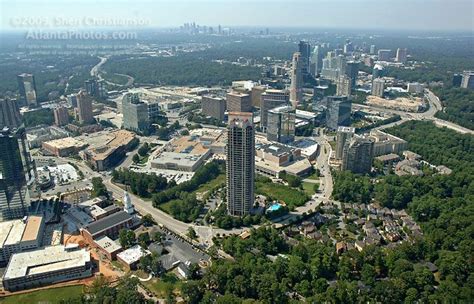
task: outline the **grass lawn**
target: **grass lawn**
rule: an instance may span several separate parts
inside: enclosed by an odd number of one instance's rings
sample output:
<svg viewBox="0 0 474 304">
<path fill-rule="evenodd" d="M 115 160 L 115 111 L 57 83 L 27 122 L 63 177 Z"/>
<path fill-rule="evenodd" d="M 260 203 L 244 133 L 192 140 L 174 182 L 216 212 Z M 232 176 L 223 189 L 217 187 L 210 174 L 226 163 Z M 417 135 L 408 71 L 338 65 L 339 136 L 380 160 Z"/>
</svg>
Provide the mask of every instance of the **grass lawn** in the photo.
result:
<svg viewBox="0 0 474 304">
<path fill-rule="evenodd" d="M 302 184 L 304 192 L 309 195 L 313 195 L 315 193 L 314 188 L 315 183 L 303 182 Z"/>
<path fill-rule="evenodd" d="M 166 274 L 160 278 L 154 278 L 151 280 L 141 283 L 159 298 L 166 298 L 166 292 L 173 291 L 176 293 L 179 292 L 180 287 L 181 283 L 177 277 L 173 274 Z"/>
<path fill-rule="evenodd" d="M 203 184 L 195 191 L 194 192 L 198 193 L 202 193 L 207 191 L 211 191 L 221 186 L 225 185 L 226 179 L 226 178 L 225 174 L 219 174 L 215 179 L 211 180 L 204 184 Z"/>
<path fill-rule="evenodd" d="M 316 172 L 314 172 L 314 173 L 303 179 L 319 180 L 319 177 L 318 177 Z"/>
<path fill-rule="evenodd" d="M 282 201 L 286 203 L 291 210 L 291 207 L 296 207 L 301 206 L 305 204 L 308 198 L 306 194 L 302 191 L 284 185 L 268 182 L 256 182 L 256 193 Z"/>
<path fill-rule="evenodd" d="M 0 303 L 5 304 L 33 304 L 40 303 L 45 304 L 54 303 L 58 303 L 62 300 L 70 298 L 79 296 L 82 294 L 83 286 L 81 285 L 77 285 L 73 286 L 70 286 L 51 289 L 47 289 L 23 294 L 15 295 L 0 299 Z"/>
</svg>

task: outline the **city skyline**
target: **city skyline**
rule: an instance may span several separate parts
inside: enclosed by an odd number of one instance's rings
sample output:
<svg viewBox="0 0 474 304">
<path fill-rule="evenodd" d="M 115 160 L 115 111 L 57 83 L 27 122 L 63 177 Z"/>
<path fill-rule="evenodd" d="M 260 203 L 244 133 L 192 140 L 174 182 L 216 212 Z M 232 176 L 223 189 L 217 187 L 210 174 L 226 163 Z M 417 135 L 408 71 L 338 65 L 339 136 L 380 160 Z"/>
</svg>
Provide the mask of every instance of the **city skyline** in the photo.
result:
<svg viewBox="0 0 474 304">
<path fill-rule="evenodd" d="M 154 1 L 142 0 L 134 4 L 133 9 L 124 1 L 113 2 L 106 0 L 100 0 L 100 9 L 91 11 L 88 5 L 93 3 L 88 0 L 68 2 L 67 8 L 58 1 L 21 1 L 1 0 L 0 5 L 2 12 L 0 30 L 24 30 L 31 20 L 40 19 L 39 24 L 33 24 L 35 28 L 40 28 L 46 18 L 51 24 L 44 27 L 61 28 L 60 24 L 70 28 L 78 25 L 90 28 L 93 22 L 87 22 L 83 19 L 132 20 L 141 23 L 135 28 L 159 28 L 176 27 L 186 22 L 194 22 L 198 24 L 215 26 L 219 24 L 234 27 L 244 26 L 263 27 L 362 29 L 397 30 L 415 30 L 472 31 L 474 27 L 472 20 L 473 2 L 468 0 L 457 0 L 453 1 L 441 0 L 431 1 L 430 6 L 424 1 L 415 1 L 401 0 L 396 5 L 386 2 L 377 2 L 372 0 L 352 1 L 345 0 L 329 1 L 318 1 L 298 0 L 288 5 L 288 1 L 251 1 L 237 2 L 229 0 L 217 1 Z M 65 20 L 73 24 L 64 24 Z"/>
</svg>

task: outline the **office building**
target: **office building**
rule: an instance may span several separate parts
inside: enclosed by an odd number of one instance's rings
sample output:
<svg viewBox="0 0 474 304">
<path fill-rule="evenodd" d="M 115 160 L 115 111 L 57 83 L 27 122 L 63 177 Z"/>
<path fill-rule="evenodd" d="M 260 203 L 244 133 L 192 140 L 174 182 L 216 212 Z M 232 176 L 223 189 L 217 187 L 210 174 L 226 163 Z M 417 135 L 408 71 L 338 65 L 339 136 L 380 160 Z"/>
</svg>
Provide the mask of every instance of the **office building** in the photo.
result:
<svg viewBox="0 0 474 304">
<path fill-rule="evenodd" d="M 405 48 L 398 48 L 396 54 L 396 62 L 405 63 L 407 60 L 407 49 Z"/>
<path fill-rule="evenodd" d="M 298 51 L 301 55 L 301 69 L 303 74 L 305 74 L 309 73 L 309 66 L 310 58 L 311 48 L 309 43 L 305 41 L 300 41 L 298 45 Z"/>
<path fill-rule="evenodd" d="M 267 92 L 262 93 L 261 98 L 261 112 L 260 117 L 261 115 L 260 125 L 265 132 L 267 125 L 268 110 L 281 106 L 288 105 L 290 100 L 290 95 L 288 90 L 281 90 L 269 89 L 265 91 Z"/>
<path fill-rule="evenodd" d="M 226 98 L 226 103 L 227 111 L 230 112 L 251 112 L 252 110 L 251 98 L 249 94 L 234 91 L 227 93 Z"/>
<path fill-rule="evenodd" d="M 463 88 L 474 89 L 474 71 L 464 71 L 463 73 L 461 87 Z"/>
<path fill-rule="evenodd" d="M 329 129 L 333 130 L 337 130 L 339 126 L 350 126 L 351 103 L 350 99 L 346 96 L 327 96 L 326 99 L 327 108 L 326 119 L 326 125 Z"/>
<path fill-rule="evenodd" d="M 150 124 L 148 112 L 148 108 L 147 104 L 140 100 L 138 94 L 129 93 L 124 96 L 122 101 L 123 121 L 123 128 L 129 130 L 137 132 L 144 132 L 148 130 L 150 126 Z"/>
<path fill-rule="evenodd" d="M 14 254 L 8 264 L 3 277 L 3 285 L 6 290 L 10 291 L 14 291 L 43 286 L 56 283 L 84 278 L 92 275 L 92 263 L 90 253 L 75 244 L 64 246 L 61 245 L 45 247 L 41 249 Z"/>
<path fill-rule="evenodd" d="M 350 84 L 353 89 L 356 86 L 359 69 L 359 62 L 357 61 L 348 61 L 345 65 L 345 75 L 349 78 L 351 82 Z"/>
<path fill-rule="evenodd" d="M 372 140 L 366 137 L 360 136 L 354 136 L 350 141 L 345 147 L 343 152 L 342 165 L 342 170 L 346 170 L 350 171 L 354 173 L 362 174 L 369 173 L 371 170 L 373 158 L 373 146 L 374 144 Z"/>
<path fill-rule="evenodd" d="M 67 108 L 61 106 L 59 107 L 54 109 L 53 111 L 54 115 L 55 125 L 59 126 L 63 126 L 68 124 L 69 122 L 69 116 Z"/>
<path fill-rule="evenodd" d="M 343 152 L 345 147 L 349 142 L 354 135 L 355 133 L 355 128 L 351 127 L 338 127 L 337 131 L 336 142 L 336 149 L 335 158 L 338 160 L 342 160 L 343 156 Z"/>
<path fill-rule="evenodd" d="M 0 221 L 11 219 L 21 218 L 27 214 L 30 204 L 30 191 L 29 187 L 33 188 L 36 174 L 35 166 L 28 149 L 25 130 L 23 128 L 12 131 L 7 128 L 3 128 L 0 133 Z"/>
<path fill-rule="evenodd" d="M 253 86 L 251 90 L 251 102 L 252 106 L 257 108 L 261 108 L 261 98 L 262 94 L 266 91 L 267 87 L 268 86 L 259 85 L 255 85 L 257 86 Z"/>
<path fill-rule="evenodd" d="M 92 106 L 92 99 L 85 91 L 81 90 L 77 95 L 77 114 L 79 123 L 84 125 L 88 124 L 92 124 L 94 121 Z"/>
<path fill-rule="evenodd" d="M 94 97 L 101 99 L 107 98 L 107 92 L 106 88 L 105 81 L 96 79 L 90 79 L 86 81 L 85 82 L 85 86 L 87 94 Z"/>
<path fill-rule="evenodd" d="M 255 132 L 253 122 L 253 117 L 251 113 L 229 112 L 228 141 L 226 149 L 227 158 L 226 163 L 226 175 L 228 214 L 235 216 L 243 216 L 249 214 L 254 202 L 254 186 L 255 164 Z"/>
<path fill-rule="evenodd" d="M 379 78 L 372 80 L 372 84 L 371 95 L 381 97 L 383 97 L 384 93 L 384 90 L 385 82 L 383 79 Z"/>
<path fill-rule="evenodd" d="M 201 106 L 202 114 L 206 116 L 210 116 L 217 119 L 221 121 L 223 121 L 225 117 L 224 117 L 226 109 L 226 101 L 224 98 L 213 96 L 207 95 L 202 97 Z"/>
<path fill-rule="evenodd" d="M 341 76 L 340 75 L 336 83 L 336 95 L 339 96 L 350 96 L 351 94 L 351 80 L 348 76 L 344 75 Z"/>
<path fill-rule="evenodd" d="M 71 95 L 67 95 L 67 100 L 70 107 L 76 108 L 77 106 L 77 95 L 75 94 L 69 94 Z"/>
<path fill-rule="evenodd" d="M 400 154 L 408 148 L 408 144 L 407 141 L 395 136 L 384 132 L 379 130 L 371 130 L 369 137 L 374 142 L 374 146 L 373 151 L 374 157 L 389 154 Z"/>
<path fill-rule="evenodd" d="M 322 67 L 323 51 L 322 47 L 318 45 L 314 47 L 313 53 L 311 54 L 310 63 L 310 70 L 309 68 L 310 74 L 314 77 L 316 77 L 321 71 Z"/>
<path fill-rule="evenodd" d="M 294 53 L 292 61 L 291 73 L 290 96 L 290 102 L 295 110 L 297 106 L 302 100 L 303 96 L 303 89 L 302 91 L 303 83 L 303 59 L 301 53 L 297 52 L 298 53 Z"/>
<path fill-rule="evenodd" d="M 378 60 L 381 61 L 390 61 L 392 57 L 391 58 L 392 51 L 388 49 L 381 49 L 379 50 L 378 51 Z"/>
<path fill-rule="evenodd" d="M 45 223 L 42 216 L 30 216 L 27 218 L 0 222 L 0 263 L 4 263 L 8 262 L 11 256 L 16 253 L 37 248 L 41 246 L 43 234 L 44 234 Z"/>
<path fill-rule="evenodd" d="M 352 53 L 354 51 L 354 47 L 351 41 L 346 41 L 346 43 L 344 45 L 343 52 L 346 54 Z"/>
<path fill-rule="evenodd" d="M 5 127 L 12 129 L 20 127 L 22 123 L 22 118 L 16 100 L 4 99 L 0 99 L 0 129 L 3 129 Z"/>
<path fill-rule="evenodd" d="M 370 48 L 370 54 L 373 55 L 376 53 L 376 46 L 375 45 L 371 45 Z"/>
<path fill-rule="evenodd" d="M 294 141 L 295 133 L 295 110 L 290 106 L 286 105 L 272 109 L 268 111 L 268 121 L 266 131 L 268 140 L 274 141 L 282 143 L 288 143 Z"/>
<path fill-rule="evenodd" d="M 282 172 L 291 175 L 301 177 L 307 176 L 312 171 L 312 166 L 308 158 L 302 156 L 302 149 L 276 143 L 259 145 L 256 150 L 255 170 L 259 174 L 271 177 L 279 177 Z"/>
<path fill-rule="evenodd" d="M 34 75 L 25 73 L 18 75 L 17 78 L 19 89 L 21 100 L 21 105 L 23 105 L 31 107 L 35 107 L 38 105 L 37 101 L 37 97 L 35 79 Z"/>
<path fill-rule="evenodd" d="M 461 86 L 462 82 L 463 75 L 461 74 L 453 74 L 452 83 L 453 87 L 459 87 Z"/>
</svg>

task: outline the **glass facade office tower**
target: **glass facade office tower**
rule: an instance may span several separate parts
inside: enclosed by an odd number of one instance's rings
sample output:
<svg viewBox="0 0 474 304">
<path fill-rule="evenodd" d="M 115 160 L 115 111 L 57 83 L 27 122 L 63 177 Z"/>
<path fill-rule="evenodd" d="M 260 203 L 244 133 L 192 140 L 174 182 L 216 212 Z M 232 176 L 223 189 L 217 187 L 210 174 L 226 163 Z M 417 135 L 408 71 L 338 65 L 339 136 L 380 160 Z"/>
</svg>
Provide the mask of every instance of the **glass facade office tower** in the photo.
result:
<svg viewBox="0 0 474 304">
<path fill-rule="evenodd" d="M 268 140 L 275 141 L 282 143 L 288 143 L 294 141 L 295 133 L 295 110 L 290 106 L 281 106 L 268 111 L 267 138 Z"/>
</svg>

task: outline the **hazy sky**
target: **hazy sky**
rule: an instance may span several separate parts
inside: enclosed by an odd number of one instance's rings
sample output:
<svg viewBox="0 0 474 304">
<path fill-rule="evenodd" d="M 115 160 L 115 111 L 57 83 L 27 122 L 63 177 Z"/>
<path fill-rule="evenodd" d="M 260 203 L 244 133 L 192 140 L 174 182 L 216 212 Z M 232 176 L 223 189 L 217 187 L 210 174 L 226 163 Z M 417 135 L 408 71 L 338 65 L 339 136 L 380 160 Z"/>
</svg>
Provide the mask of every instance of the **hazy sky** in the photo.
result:
<svg viewBox="0 0 474 304">
<path fill-rule="evenodd" d="M 18 24 L 28 22 L 29 18 L 44 18 L 51 23 L 60 20 L 70 20 L 81 23 L 86 18 L 132 18 L 144 20 L 154 27 L 163 27 L 178 26 L 185 22 L 194 21 L 201 25 L 254 26 L 285 27 L 362 28 L 430 30 L 474 30 L 474 0 L 252 0 L 133 0 L 127 1 L 121 0 L 0 0 L 1 29 L 21 29 Z"/>
</svg>

